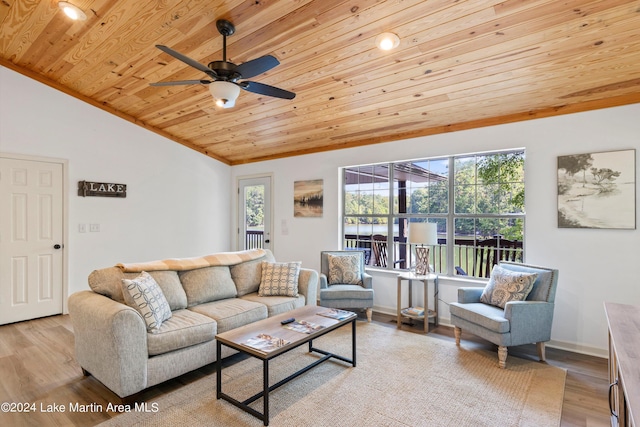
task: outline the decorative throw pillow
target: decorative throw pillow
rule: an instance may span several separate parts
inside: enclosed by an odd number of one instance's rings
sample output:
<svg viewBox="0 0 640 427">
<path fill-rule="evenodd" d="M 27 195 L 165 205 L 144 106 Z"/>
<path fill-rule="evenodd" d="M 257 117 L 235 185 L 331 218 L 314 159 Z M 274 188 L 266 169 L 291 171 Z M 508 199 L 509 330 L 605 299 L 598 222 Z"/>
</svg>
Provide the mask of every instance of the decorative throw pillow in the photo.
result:
<svg viewBox="0 0 640 427">
<path fill-rule="evenodd" d="M 286 296 L 293 297 L 298 296 L 298 279 L 302 262 L 275 263 L 264 261 L 262 263 L 262 271 L 261 280 L 258 291 L 258 296 Z"/>
<path fill-rule="evenodd" d="M 490 279 L 481 296 L 480 300 L 484 303 L 504 308 L 507 302 L 514 301 L 524 301 L 531 291 L 534 283 L 537 277 L 537 273 L 531 273 L 517 272 L 505 269 L 496 264 L 492 270 Z"/>
<path fill-rule="evenodd" d="M 362 277 L 360 267 L 362 254 L 344 255 L 334 255 L 328 254 L 328 265 L 329 269 L 328 280 L 328 285 L 339 284 L 345 284 L 362 285 Z"/>
<path fill-rule="evenodd" d="M 139 276 L 133 279 L 122 279 L 122 288 L 124 299 L 127 304 L 135 309 L 141 314 L 147 325 L 148 332 L 156 333 L 164 321 L 171 318 L 172 314 L 168 303 L 160 287 L 151 275 L 143 271 Z"/>
</svg>

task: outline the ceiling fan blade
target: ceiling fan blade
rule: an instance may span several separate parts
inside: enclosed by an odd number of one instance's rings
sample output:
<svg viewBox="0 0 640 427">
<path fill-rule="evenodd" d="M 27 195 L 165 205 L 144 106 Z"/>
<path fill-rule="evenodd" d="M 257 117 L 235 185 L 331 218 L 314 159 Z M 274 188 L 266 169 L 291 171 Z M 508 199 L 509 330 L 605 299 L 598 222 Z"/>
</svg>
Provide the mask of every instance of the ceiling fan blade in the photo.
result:
<svg viewBox="0 0 640 427">
<path fill-rule="evenodd" d="M 237 83 L 242 88 L 250 92 L 269 96 L 274 97 L 286 99 L 291 99 L 295 98 L 296 94 L 292 92 L 272 86 L 260 83 L 248 81 Z"/>
<path fill-rule="evenodd" d="M 183 85 L 204 84 L 208 84 L 212 83 L 212 81 L 206 80 L 185 80 L 181 81 L 176 81 L 164 82 L 150 83 L 150 86 L 172 86 Z"/>
<path fill-rule="evenodd" d="M 215 72 L 206 66 L 186 56 L 181 54 L 166 46 L 162 45 L 156 45 L 157 48 L 179 60 L 205 73 L 215 79 L 217 76 Z"/>
<path fill-rule="evenodd" d="M 236 71 L 241 74 L 242 78 L 251 78 L 258 75 L 263 73 L 275 67 L 280 64 L 278 60 L 274 57 L 270 55 L 266 55 L 246 62 L 236 67 Z"/>
</svg>

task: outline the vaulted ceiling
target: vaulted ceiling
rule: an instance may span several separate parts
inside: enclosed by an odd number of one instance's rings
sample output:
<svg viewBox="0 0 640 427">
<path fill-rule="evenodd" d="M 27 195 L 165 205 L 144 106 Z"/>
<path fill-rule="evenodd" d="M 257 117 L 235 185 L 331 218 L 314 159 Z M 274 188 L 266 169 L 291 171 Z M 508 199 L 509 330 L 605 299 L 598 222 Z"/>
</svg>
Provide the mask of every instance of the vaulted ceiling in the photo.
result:
<svg viewBox="0 0 640 427">
<path fill-rule="evenodd" d="M 52 0 L 1 0 L 0 5 L 0 64 L 230 165 L 383 142 L 452 131 L 640 102 L 640 1 L 606 0 L 427 0 L 251 0 L 216 1 L 212 0 L 71 0 L 87 13 L 87 21 L 70 21 Z M 237 31 L 227 39 L 227 59 L 237 65 L 264 55 L 274 55 L 281 65 L 249 80 L 296 92 L 294 100 L 278 99 L 243 91 L 232 109 L 217 109 L 206 85 L 151 87 L 150 82 L 203 79 L 208 76 L 154 47 L 163 44 L 205 65 L 222 57 L 222 37 L 214 24 L 220 17 L 232 21 Z M 375 37 L 382 32 L 395 32 L 401 39 L 399 48 L 385 53 L 374 46 Z"/>
</svg>

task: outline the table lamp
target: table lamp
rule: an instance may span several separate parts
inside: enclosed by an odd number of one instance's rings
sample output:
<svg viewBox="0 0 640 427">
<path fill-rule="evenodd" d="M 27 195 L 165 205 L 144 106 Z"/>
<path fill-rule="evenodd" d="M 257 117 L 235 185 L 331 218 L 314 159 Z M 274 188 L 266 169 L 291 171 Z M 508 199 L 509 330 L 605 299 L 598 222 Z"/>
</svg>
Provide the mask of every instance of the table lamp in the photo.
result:
<svg viewBox="0 0 640 427">
<path fill-rule="evenodd" d="M 418 275 L 425 275 L 430 272 L 429 261 L 429 254 L 430 248 L 429 246 L 438 244 L 437 237 L 437 224 L 424 222 L 417 222 L 409 224 L 409 244 L 416 244 L 416 262 L 415 273 Z"/>
</svg>

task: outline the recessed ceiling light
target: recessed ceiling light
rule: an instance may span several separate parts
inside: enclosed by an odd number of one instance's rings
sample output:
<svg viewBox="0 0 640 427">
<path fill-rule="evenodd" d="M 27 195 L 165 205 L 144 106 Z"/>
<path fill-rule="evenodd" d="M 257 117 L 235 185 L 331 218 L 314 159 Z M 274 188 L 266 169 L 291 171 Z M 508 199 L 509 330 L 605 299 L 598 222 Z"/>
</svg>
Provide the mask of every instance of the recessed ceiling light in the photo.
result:
<svg viewBox="0 0 640 427">
<path fill-rule="evenodd" d="M 78 20 L 83 21 L 87 19 L 86 14 L 78 7 L 68 2 L 60 1 L 57 6 L 70 18 L 74 20 Z"/>
<path fill-rule="evenodd" d="M 376 37 L 376 45 L 379 49 L 384 50 L 390 50 L 395 48 L 399 46 L 400 40 L 396 34 L 392 33 L 382 33 Z"/>
</svg>

